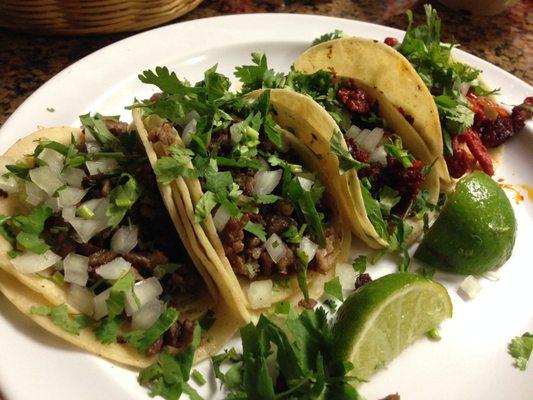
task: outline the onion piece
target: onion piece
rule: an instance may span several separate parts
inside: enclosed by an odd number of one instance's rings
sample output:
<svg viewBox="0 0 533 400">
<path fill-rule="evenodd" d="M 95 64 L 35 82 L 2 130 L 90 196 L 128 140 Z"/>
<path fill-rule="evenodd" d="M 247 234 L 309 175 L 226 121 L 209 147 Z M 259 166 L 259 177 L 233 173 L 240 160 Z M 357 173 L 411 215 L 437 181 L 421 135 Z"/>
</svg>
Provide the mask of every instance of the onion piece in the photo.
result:
<svg viewBox="0 0 533 400">
<path fill-rule="evenodd" d="M 273 301 L 273 284 L 272 280 L 268 279 L 268 280 L 255 281 L 250 284 L 248 291 L 248 298 L 252 309 L 259 309 L 266 308 L 271 306 Z"/>
<path fill-rule="evenodd" d="M 46 208 L 46 207 L 51 208 L 53 212 L 55 212 L 59 211 L 58 200 L 57 198 L 53 197 L 49 197 L 43 202 L 42 206 Z"/>
<path fill-rule="evenodd" d="M 65 156 L 58 152 L 50 148 L 44 148 L 41 152 L 37 158 L 45 162 L 56 175 L 60 174 L 64 166 L 65 160 Z"/>
<path fill-rule="evenodd" d="M 303 237 L 301 241 L 299 246 L 299 250 L 301 251 L 307 256 L 307 260 L 310 262 L 315 257 L 316 253 L 317 250 L 319 246 L 308 238 L 309 237 Z"/>
<path fill-rule="evenodd" d="M 111 261 L 102 265 L 95 270 L 96 274 L 100 276 L 105 279 L 112 280 L 117 280 L 128 272 L 131 268 L 131 263 L 127 261 L 121 257 L 117 257 Z"/>
<path fill-rule="evenodd" d="M 345 136 L 349 138 L 356 139 L 362 130 L 358 127 L 355 125 L 351 125 L 349 129 L 346 131 Z"/>
<path fill-rule="evenodd" d="M 278 263 L 280 259 L 284 256 L 287 250 L 286 246 L 280 237 L 276 234 L 272 234 L 265 243 L 265 247 L 269 255 L 274 263 Z"/>
<path fill-rule="evenodd" d="M 108 174 L 112 172 L 116 169 L 118 165 L 115 159 L 107 158 L 103 158 L 98 160 L 90 161 L 86 161 L 86 166 L 90 174 L 94 175 L 99 173 Z"/>
<path fill-rule="evenodd" d="M 68 185 L 73 187 L 80 188 L 82 187 L 82 181 L 86 176 L 85 172 L 80 168 L 66 167 L 62 173 L 61 172 L 62 177 Z"/>
<path fill-rule="evenodd" d="M 355 286 L 355 282 L 357 275 L 352 265 L 347 263 L 337 263 L 336 268 L 336 274 L 339 278 L 342 289 L 348 290 L 353 290 Z"/>
<path fill-rule="evenodd" d="M 218 232 L 221 232 L 225 227 L 228 221 L 229 221 L 230 215 L 226 208 L 225 207 L 221 205 L 217 210 L 214 215 L 213 218 L 213 222 Z"/>
<path fill-rule="evenodd" d="M 42 166 L 30 170 L 29 175 L 30 179 L 39 187 L 43 190 L 50 196 L 51 196 L 64 184 L 59 178 L 57 174 L 48 166 Z"/>
<path fill-rule="evenodd" d="M 100 198 L 98 199 L 92 199 L 81 204 L 80 207 L 86 207 L 95 215 L 91 218 L 103 220 L 107 220 L 106 212 L 109 205 L 109 200 L 106 198 Z"/>
<path fill-rule="evenodd" d="M 88 279 L 88 257 L 87 257 L 73 253 L 69 253 L 63 261 L 64 276 L 64 280 L 67 282 L 74 283 L 80 286 L 86 286 Z"/>
<path fill-rule="evenodd" d="M 154 277 L 149 278 L 135 284 L 133 290 L 139 302 L 138 305 L 135 298 L 131 292 L 127 292 L 125 298 L 125 310 L 127 315 L 130 316 L 142 308 L 142 307 L 162 294 L 163 289 L 158 279 Z"/>
<path fill-rule="evenodd" d="M 75 213 L 76 215 L 76 207 L 74 206 L 68 206 L 63 208 L 61 214 L 62 214 L 62 218 L 67 222 L 69 222 L 75 218 L 76 218 Z"/>
<path fill-rule="evenodd" d="M 375 128 L 360 139 L 359 145 L 361 149 L 371 154 L 376 148 L 383 138 L 384 132 L 383 128 Z"/>
<path fill-rule="evenodd" d="M 87 153 L 97 153 L 101 151 L 101 147 L 99 143 L 95 141 L 96 142 L 90 141 L 86 141 L 85 146 L 86 144 Z"/>
<path fill-rule="evenodd" d="M 279 183 L 282 176 L 282 172 L 281 168 L 276 170 L 266 171 L 258 171 L 254 176 L 254 182 L 253 193 L 256 195 L 261 195 L 270 194 L 276 187 Z"/>
<path fill-rule="evenodd" d="M 241 122 L 235 123 L 230 126 L 230 134 L 232 143 L 238 143 L 241 141 L 243 132 L 243 125 L 242 120 Z"/>
<path fill-rule="evenodd" d="M 106 302 L 110 296 L 110 292 L 111 288 L 109 288 L 97 295 L 93 299 L 94 309 L 93 318 L 98 320 L 104 317 L 108 314 L 108 310 Z"/>
<path fill-rule="evenodd" d="M 382 165 L 386 165 L 387 163 L 387 154 L 385 150 L 383 145 L 381 145 L 375 149 L 370 155 L 369 160 L 373 162 L 378 162 L 382 164 Z"/>
<path fill-rule="evenodd" d="M 139 329 L 144 330 L 150 328 L 158 319 L 161 314 L 163 309 L 163 304 L 161 300 L 155 299 L 148 303 L 143 307 L 139 311 L 132 315 L 131 326 L 132 329 L 135 330 Z"/>
<path fill-rule="evenodd" d="M 15 164 L 15 161 L 11 157 L 7 156 L 0 156 L 0 188 L 8 193 L 13 193 L 18 191 L 18 183 L 17 179 L 13 176 L 5 177 L 3 175 L 7 174 L 9 171 L 6 166 L 7 165 Z"/>
<path fill-rule="evenodd" d="M 34 273 L 42 271 L 52 266 L 62 258 L 50 250 L 49 250 L 42 254 L 38 254 L 31 252 L 25 252 L 22 254 L 17 256 L 11 260 L 12 263 L 17 270 L 18 271 L 24 274 Z"/>
<path fill-rule="evenodd" d="M 69 222 L 75 230 L 79 237 L 82 243 L 86 243 L 95 235 L 103 230 L 107 228 L 107 220 L 93 219 L 95 218 L 89 220 L 81 218 L 74 218 L 67 222 Z"/>
<path fill-rule="evenodd" d="M 199 113 L 195 110 L 192 110 L 184 116 L 178 119 L 177 119 L 176 123 L 182 127 L 186 126 L 192 119 L 194 119 L 198 120 L 200 117 Z M 160 121 L 159 120 L 158 125 L 162 124 L 165 121 Z"/>
<path fill-rule="evenodd" d="M 30 181 L 25 181 L 25 187 L 26 197 L 25 201 L 29 204 L 35 206 L 39 205 L 48 195 L 34 183 Z"/>
<path fill-rule="evenodd" d="M 67 302 L 81 312 L 86 315 L 92 316 L 94 312 L 94 296 L 90 290 L 85 287 L 80 286 L 75 284 L 71 284 L 68 290 L 67 295 Z"/>
<path fill-rule="evenodd" d="M 471 275 L 468 275 L 463 281 L 460 285 L 459 288 L 461 292 L 465 294 L 467 298 L 472 299 L 476 297 L 482 289 L 482 287 L 478 279 Z"/>
<path fill-rule="evenodd" d="M 197 123 L 197 119 L 191 119 L 185 126 L 181 137 L 183 142 L 185 146 L 189 145 L 192 139 L 192 134 L 196 132 Z"/>
<path fill-rule="evenodd" d="M 67 187 L 59 191 L 58 201 L 58 205 L 61 209 L 67 206 L 72 206 L 78 204 L 83 198 L 86 195 L 87 191 L 86 189 L 81 189 L 67 186 Z"/>
<path fill-rule="evenodd" d="M 301 176 L 297 176 L 297 178 L 299 182 L 301 187 L 306 191 L 310 191 L 312 186 L 313 186 L 314 182 L 313 180 Z"/>
<path fill-rule="evenodd" d="M 137 245 L 138 241 L 138 226 L 120 226 L 114 234 L 111 239 L 111 249 L 117 253 L 121 254 L 125 254 L 129 252 L 134 249 Z"/>
</svg>

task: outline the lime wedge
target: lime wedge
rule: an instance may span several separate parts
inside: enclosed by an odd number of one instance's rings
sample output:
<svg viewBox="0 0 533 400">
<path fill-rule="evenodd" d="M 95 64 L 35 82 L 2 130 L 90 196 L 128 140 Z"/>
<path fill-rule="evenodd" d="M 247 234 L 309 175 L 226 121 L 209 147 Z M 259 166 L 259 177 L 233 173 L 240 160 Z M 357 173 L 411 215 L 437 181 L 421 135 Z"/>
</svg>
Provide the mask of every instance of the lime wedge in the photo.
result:
<svg viewBox="0 0 533 400">
<path fill-rule="evenodd" d="M 457 183 L 455 191 L 448 198 L 447 202 L 438 218 L 424 237 L 414 256 L 428 265 L 454 273 L 469 275 L 477 275 L 499 267 L 504 264 L 511 255 L 514 246 L 517 226 L 513 210 L 509 200 L 504 192 L 496 182 L 483 172 L 477 171 L 463 178 Z"/>
<path fill-rule="evenodd" d="M 351 362 L 355 368 L 350 374 L 367 381 L 373 373 L 388 363 L 417 338 L 435 328 L 445 319 L 452 316 L 452 304 L 446 289 L 438 283 L 417 274 L 407 273 L 395 273 L 380 278 L 364 286 L 348 297 L 339 309 L 333 329 L 333 338 L 336 345 L 337 359 Z"/>
</svg>

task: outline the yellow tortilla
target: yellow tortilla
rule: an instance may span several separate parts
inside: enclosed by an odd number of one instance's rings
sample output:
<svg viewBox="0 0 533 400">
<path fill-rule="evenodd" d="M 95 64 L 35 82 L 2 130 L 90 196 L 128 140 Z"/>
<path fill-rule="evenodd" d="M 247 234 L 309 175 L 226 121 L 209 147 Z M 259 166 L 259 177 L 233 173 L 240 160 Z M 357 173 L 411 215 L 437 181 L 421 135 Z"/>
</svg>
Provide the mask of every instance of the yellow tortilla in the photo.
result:
<svg viewBox="0 0 533 400">
<path fill-rule="evenodd" d="M 232 308 L 244 318 L 254 320 L 265 310 L 251 310 L 247 295 L 250 282 L 245 279 L 237 278 L 229 261 L 226 256 L 211 216 L 206 219 L 202 224 L 195 223 L 194 207 L 204 194 L 198 179 L 186 179 L 179 177 L 169 185 L 172 189 L 174 200 L 183 224 L 187 226 L 187 230 L 195 233 L 188 236 L 195 242 L 194 246 L 197 256 L 207 258 L 210 262 L 207 268 L 220 288 L 220 292 L 227 295 L 228 303 L 234 303 L 238 306 Z M 327 199 L 332 213 L 332 224 L 337 230 L 337 235 L 334 255 L 331 260 L 332 267 L 327 273 L 323 274 L 313 271 L 308 271 L 309 296 L 316 299 L 322 295 L 324 283 L 334 276 L 336 263 L 344 260 L 348 255 L 351 239 L 347 225 L 343 221 L 338 210 L 344 200 L 338 193 L 336 182 L 324 178 L 330 175 L 324 173 L 322 163 L 294 136 L 288 133 L 291 148 L 298 153 L 307 169 L 319 172 L 322 182 L 326 187 L 328 195 Z M 133 114 L 133 120 L 152 161 L 154 156 L 160 158 L 168 154 L 168 147 L 158 143 L 154 144 L 149 141 L 147 128 L 163 123 L 161 119 L 154 121 L 153 115 L 144 120 L 142 109 L 134 109 Z M 292 275 L 286 287 L 281 287 L 273 294 L 273 302 L 287 300 L 296 305 L 303 297 L 296 281 L 296 277 Z M 283 129 L 284 125 L 282 116 L 273 114 L 274 119 Z M 297 94 L 291 91 L 283 90 L 287 96 L 292 97 Z M 176 143 L 183 144 L 178 134 L 176 135 Z M 271 99 L 271 104 L 275 107 L 276 99 Z"/>
<path fill-rule="evenodd" d="M 321 70 L 330 71 L 340 76 L 357 79 L 385 93 L 390 102 L 397 108 L 401 108 L 414 119 L 413 127 L 424 142 L 431 153 L 438 157 L 435 168 L 443 185 L 448 187 L 452 184 L 443 155 L 443 146 L 439 114 L 435 103 L 431 94 L 418 74 L 409 61 L 393 48 L 376 40 L 355 37 L 334 40 L 322 43 L 310 48 L 300 55 L 294 64 L 295 71 L 311 73 Z"/>
<path fill-rule="evenodd" d="M 51 307 L 67 304 L 69 313 L 78 315 L 80 311 L 68 304 L 66 288 L 59 286 L 50 280 L 41 277 L 35 274 L 22 274 L 16 270 L 6 253 L 11 249 L 9 243 L 0 236 L 0 291 L 22 312 L 28 316 L 47 331 L 87 351 L 116 362 L 138 368 L 145 367 L 153 363 L 154 358 L 139 354 L 137 350 L 128 344 L 103 344 L 96 339 L 94 332 L 90 327 L 82 330 L 79 336 L 67 332 L 53 324 L 49 317 L 30 314 L 31 306 L 45 305 Z M 162 187 L 161 193 L 164 203 L 186 249 L 205 283 L 205 288 L 199 288 L 199 299 L 179 309 L 183 316 L 190 318 L 199 317 L 209 309 L 214 311 L 216 320 L 209 332 L 211 338 L 209 341 L 203 340 L 195 355 L 195 363 L 214 354 L 222 348 L 244 322 L 232 313 L 203 263 L 192 250 L 189 238 L 179 216 L 170 191 Z M 68 145 L 71 141 L 71 134 L 80 139 L 81 129 L 62 127 L 42 129 L 15 143 L 5 154 L 17 161 L 24 161 L 27 154 L 32 153 L 38 139 L 45 138 Z M 0 215 L 16 215 L 27 210 L 23 200 L 12 194 L 6 199 L 0 199 Z"/>
<path fill-rule="evenodd" d="M 336 181 L 336 188 L 342 195 L 342 206 L 343 212 L 350 224 L 352 232 L 371 247 L 376 248 L 387 247 L 388 243 L 380 237 L 368 218 L 361 192 L 359 180 L 356 171 L 351 170 L 341 175 L 339 171 L 339 163 L 337 158 L 330 149 L 329 142 L 334 132 L 340 130 L 335 121 L 323 107 L 308 96 L 296 93 L 288 97 L 285 89 L 272 89 L 270 93 L 272 104 L 278 119 L 286 129 L 291 130 L 313 153 L 316 159 L 320 160 L 320 171 L 325 175 L 323 180 Z M 431 164 L 437 157 L 432 154 L 416 132 L 387 99 L 382 92 L 355 79 L 356 84 L 370 94 L 379 104 L 380 115 L 386 120 L 392 131 L 400 137 L 405 147 L 418 159 L 426 165 Z M 436 203 L 439 193 L 440 186 L 437 172 L 433 167 L 426 177 L 423 187 L 428 190 L 431 200 Z M 407 241 L 412 242 L 421 234 L 423 222 L 410 219 L 413 230 Z M 261 91 L 257 91 L 250 94 L 257 97 Z"/>
</svg>

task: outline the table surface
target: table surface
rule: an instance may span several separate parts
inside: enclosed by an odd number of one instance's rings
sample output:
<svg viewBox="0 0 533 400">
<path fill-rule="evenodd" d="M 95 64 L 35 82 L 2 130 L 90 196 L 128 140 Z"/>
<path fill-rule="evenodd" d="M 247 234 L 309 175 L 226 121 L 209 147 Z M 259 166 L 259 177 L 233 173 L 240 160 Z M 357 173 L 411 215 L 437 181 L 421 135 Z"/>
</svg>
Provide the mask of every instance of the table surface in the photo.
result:
<svg viewBox="0 0 533 400">
<path fill-rule="evenodd" d="M 50 78 L 77 60 L 111 43 L 131 35 L 131 33 L 98 36 L 72 37 L 59 36 L 51 37 L 18 33 L 0 29 L 0 126 L 29 95 Z M 443 21 L 443 41 L 453 41 L 461 43 L 461 48 L 486 60 L 502 68 L 529 83 L 533 83 L 533 69 L 531 63 L 533 52 L 533 3 L 529 0 L 523 0 L 500 15 L 491 17 L 473 16 L 467 13 L 449 10 L 438 3 L 434 3 Z M 328 15 L 377 23 L 403 29 L 407 28 L 407 20 L 404 14 L 406 6 L 419 3 L 414 6 L 415 22 L 420 23 L 424 18 L 423 8 L 419 1 L 407 0 L 376 2 L 372 0 L 355 1 L 347 0 L 290 1 L 272 0 L 265 1 L 243 0 L 224 1 L 220 0 L 206 0 L 200 7 L 183 17 L 170 23 L 200 18 L 242 12 L 280 12 Z"/>
</svg>

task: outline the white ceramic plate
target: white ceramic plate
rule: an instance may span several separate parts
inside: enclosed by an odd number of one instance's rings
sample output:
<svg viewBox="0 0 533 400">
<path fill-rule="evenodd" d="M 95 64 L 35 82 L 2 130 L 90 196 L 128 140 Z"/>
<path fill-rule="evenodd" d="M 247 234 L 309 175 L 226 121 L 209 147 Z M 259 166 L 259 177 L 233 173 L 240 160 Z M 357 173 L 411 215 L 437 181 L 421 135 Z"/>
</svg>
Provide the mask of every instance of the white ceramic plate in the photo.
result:
<svg viewBox="0 0 533 400">
<path fill-rule="evenodd" d="M 44 85 L 19 107 L 0 130 L 0 153 L 7 149 L 14 141 L 32 132 L 39 126 L 79 125 L 77 116 L 90 111 L 121 115 L 124 120 L 130 120 L 130 114 L 122 107 L 132 103 L 133 97 L 146 98 L 155 90 L 138 82 L 137 75 L 144 69 L 165 65 L 193 82 L 199 79 L 205 69 L 218 62 L 220 72 L 231 75 L 234 66 L 249 63 L 252 50 L 266 52 L 272 68 L 287 71 L 292 62 L 318 35 L 340 28 L 350 34 L 383 40 L 387 36 L 401 37 L 404 32 L 386 27 L 355 21 L 318 16 L 258 14 L 212 18 L 171 25 L 134 36 L 102 49 L 67 68 Z M 533 207 L 526 194 L 526 200 L 515 206 L 519 229 L 514 255 L 500 271 L 501 279 L 497 282 L 483 281 L 483 290 L 474 301 L 465 302 L 456 294 L 461 278 L 438 273 L 436 278 L 447 285 L 454 305 L 454 317 L 441 326 L 442 342 L 436 343 L 422 338 L 360 389 L 368 400 L 380 399 L 388 394 L 398 392 L 406 400 L 483 399 L 533 400 L 533 365 L 524 373 L 514 368 L 505 347 L 511 338 L 533 329 L 533 277 L 531 240 Z M 0 387 L 8 400 L 61 399 L 149 399 L 147 392 L 136 383 L 136 373 L 82 352 L 41 330 L 0 296 Z M 504 178 L 506 182 L 533 185 L 530 162 L 533 158 L 533 136 L 530 128 L 506 144 L 504 161 L 494 178 Z M 518 104 L 533 92 L 530 86 L 499 68 L 466 53 L 457 50 L 457 58 L 483 70 L 489 86 L 502 88 L 502 103 Z M 392 262 L 385 260 L 369 271 L 375 277 L 396 270 Z M 201 391 L 205 398 L 222 398 L 213 382 L 204 386 Z M 205 362 L 197 367 L 212 380 L 210 364 Z M 48 106 L 56 109 L 53 113 L 47 111 Z M 354 255 L 362 250 L 354 248 Z"/>
</svg>

